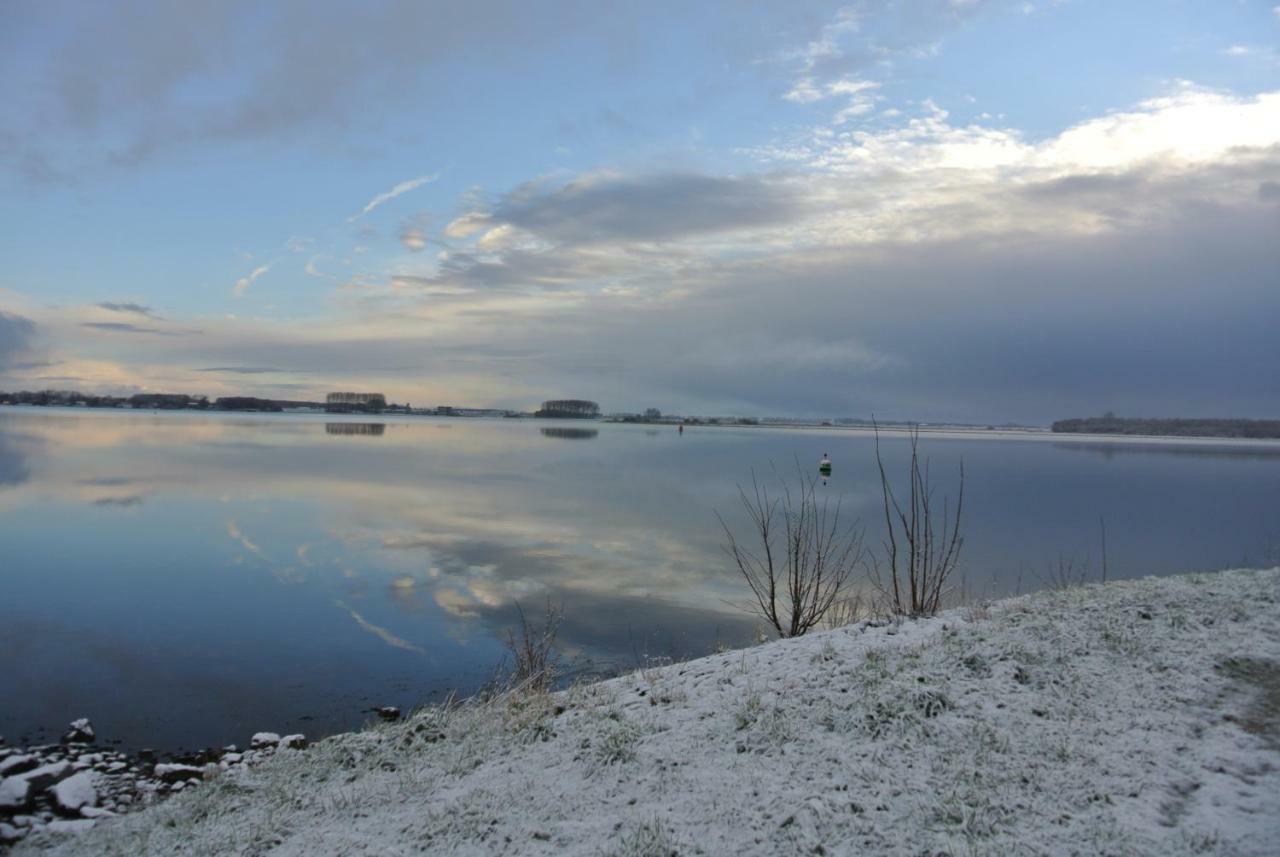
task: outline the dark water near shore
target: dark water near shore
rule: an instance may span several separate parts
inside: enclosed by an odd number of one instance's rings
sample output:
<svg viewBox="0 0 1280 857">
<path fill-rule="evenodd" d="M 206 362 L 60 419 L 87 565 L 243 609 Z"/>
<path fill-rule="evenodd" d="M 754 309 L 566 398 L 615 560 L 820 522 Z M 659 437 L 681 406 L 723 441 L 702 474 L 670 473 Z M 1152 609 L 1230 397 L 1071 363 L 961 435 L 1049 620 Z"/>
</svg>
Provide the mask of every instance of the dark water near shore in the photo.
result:
<svg viewBox="0 0 1280 857">
<path fill-rule="evenodd" d="M 637 665 L 647 658 L 694 656 L 751 639 L 756 624 L 725 603 L 742 599 L 743 588 L 721 551 L 716 510 L 737 522 L 736 487 L 751 471 L 833 457 L 836 475 L 825 488 L 868 525 L 869 541 L 879 541 L 881 523 L 872 438 L 861 432 L 743 428 L 696 429 L 515 420 L 340 419 L 303 415 L 205 415 L 0 408 L 0 731 L 11 744 L 49 739 L 74 716 L 91 716 L 100 736 L 165 750 L 240 742 L 259 729 L 320 734 L 355 727 L 373 704 L 409 706 L 485 683 L 503 654 L 502 636 L 515 621 L 514 598 L 536 613 L 547 596 L 566 607 L 563 648 L 581 669 Z M 1280 562 L 1280 445 L 1197 442 L 1146 442 L 935 434 L 922 438 L 936 481 L 949 490 L 962 457 L 968 475 L 963 563 L 970 592 L 989 596 L 1037 588 L 1060 557 L 1099 566 L 1099 516 L 1105 518 L 1112 578 Z M 881 440 L 891 474 L 902 473 L 907 448 L 901 435 Z"/>
</svg>

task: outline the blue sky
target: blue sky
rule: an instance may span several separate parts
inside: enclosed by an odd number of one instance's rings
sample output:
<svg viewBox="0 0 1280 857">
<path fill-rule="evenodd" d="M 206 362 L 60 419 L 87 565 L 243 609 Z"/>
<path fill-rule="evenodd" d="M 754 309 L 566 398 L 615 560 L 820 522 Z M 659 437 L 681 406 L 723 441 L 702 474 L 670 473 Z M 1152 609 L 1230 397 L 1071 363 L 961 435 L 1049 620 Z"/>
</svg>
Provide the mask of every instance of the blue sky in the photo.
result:
<svg viewBox="0 0 1280 857">
<path fill-rule="evenodd" d="M 1265 366 L 1280 363 L 1276 233 L 1280 235 L 1280 7 L 1274 2 L 1137 2 L 950 0 L 837 3 L 361 3 L 10 3 L 0 13 L 0 389 L 169 390 L 310 397 L 334 388 L 367 387 L 413 403 L 528 407 L 547 397 L 587 396 L 612 409 L 660 408 L 708 413 L 882 414 L 930 419 L 1039 421 L 1092 412 L 1280 417 L 1280 393 Z"/>
</svg>

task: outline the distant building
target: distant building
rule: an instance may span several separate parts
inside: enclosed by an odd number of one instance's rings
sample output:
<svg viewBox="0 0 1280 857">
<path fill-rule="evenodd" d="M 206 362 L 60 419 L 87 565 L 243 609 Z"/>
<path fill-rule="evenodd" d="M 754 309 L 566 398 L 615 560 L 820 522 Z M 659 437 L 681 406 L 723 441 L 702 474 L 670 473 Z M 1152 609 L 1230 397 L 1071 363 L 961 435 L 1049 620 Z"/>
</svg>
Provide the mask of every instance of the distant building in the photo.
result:
<svg viewBox="0 0 1280 857">
<path fill-rule="evenodd" d="M 585 400 L 551 400 L 543 402 L 542 407 L 534 415 L 538 417 L 555 418 L 594 419 L 600 417 L 600 408 L 596 402 Z"/>
<path fill-rule="evenodd" d="M 325 409 L 328 413 L 381 413 L 387 408 L 386 397 L 380 393 L 332 392 L 327 395 Z"/>
</svg>

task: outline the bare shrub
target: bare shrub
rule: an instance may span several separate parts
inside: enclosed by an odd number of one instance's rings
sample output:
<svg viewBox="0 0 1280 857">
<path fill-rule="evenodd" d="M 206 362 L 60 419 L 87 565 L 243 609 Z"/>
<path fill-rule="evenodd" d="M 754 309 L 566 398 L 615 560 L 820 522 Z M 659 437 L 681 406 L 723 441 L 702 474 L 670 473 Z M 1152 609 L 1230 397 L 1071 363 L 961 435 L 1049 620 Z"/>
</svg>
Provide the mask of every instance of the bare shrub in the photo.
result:
<svg viewBox="0 0 1280 857">
<path fill-rule="evenodd" d="M 872 582 L 886 597 L 896 614 L 932 615 L 938 612 L 945 594 L 948 580 L 957 567 L 964 540 L 960 533 L 965 478 L 963 461 L 960 465 L 958 494 L 953 519 L 948 498 L 944 497 L 939 522 L 934 487 L 930 478 L 928 459 L 920 460 L 918 426 L 910 429 L 909 495 L 903 504 L 890 486 L 881 452 L 878 425 L 875 425 L 875 450 L 880 475 L 887 536 L 884 543 L 885 557 L 874 561 L 872 567 Z"/>
<path fill-rule="evenodd" d="M 841 598 L 834 602 L 822 620 L 822 627 L 832 630 L 848 626 L 868 617 L 874 612 L 864 600 L 862 593 L 856 592 Z"/>
<path fill-rule="evenodd" d="M 563 607 L 554 605 L 548 598 L 541 628 L 531 625 L 518 601 L 514 603 L 520 622 L 519 630 L 508 630 L 506 644 L 512 660 L 511 670 L 507 682 L 511 688 L 545 691 L 553 685 L 556 677 L 559 661 L 555 648 L 555 642 L 563 616 Z"/>
<path fill-rule="evenodd" d="M 752 474 L 750 493 L 739 484 L 739 496 L 750 521 L 751 531 L 750 543 L 739 540 L 718 512 L 717 516 L 728 540 L 723 546 L 745 579 L 755 600 L 747 609 L 763 617 L 781 637 L 801 636 L 818 624 L 844 595 L 851 576 L 864 557 L 863 536 L 855 522 L 845 527 L 841 522 L 841 500 L 817 499 L 817 478 L 806 474 L 797 463 L 798 486 L 794 489 L 775 471 L 781 492 L 775 495 Z"/>
<path fill-rule="evenodd" d="M 1051 590 L 1062 591 L 1083 586 L 1088 582 L 1091 575 L 1090 563 L 1083 561 L 1077 561 L 1075 557 L 1066 558 L 1060 554 L 1056 563 L 1049 566 L 1045 575 L 1039 577 L 1042 585 Z"/>
</svg>

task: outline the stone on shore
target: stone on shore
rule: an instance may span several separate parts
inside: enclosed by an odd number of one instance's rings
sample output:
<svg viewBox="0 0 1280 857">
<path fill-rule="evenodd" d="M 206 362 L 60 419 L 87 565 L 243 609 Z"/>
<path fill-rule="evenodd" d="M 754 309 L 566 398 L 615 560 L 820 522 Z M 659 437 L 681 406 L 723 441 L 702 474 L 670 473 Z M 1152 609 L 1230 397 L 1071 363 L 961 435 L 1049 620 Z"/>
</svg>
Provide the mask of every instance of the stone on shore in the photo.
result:
<svg viewBox="0 0 1280 857">
<path fill-rule="evenodd" d="M 15 776 L 0 780 L 0 811 L 10 812 L 27 806 L 31 797 L 31 788 L 26 779 Z"/>
<path fill-rule="evenodd" d="M 379 717 L 388 721 L 396 721 L 400 719 L 401 714 L 400 709 L 394 706 L 384 706 L 374 709 Z"/>
<path fill-rule="evenodd" d="M 195 766 L 175 763 L 176 764 L 156 764 L 154 771 L 155 777 L 164 783 L 176 784 L 191 780 L 203 779 L 204 773 L 203 769 Z"/>
<path fill-rule="evenodd" d="M 118 813 L 105 809 L 94 806 L 83 806 L 80 811 L 81 816 L 92 819 L 117 817 Z"/>
<path fill-rule="evenodd" d="M 11 844 L 25 837 L 28 833 L 27 828 L 19 828 L 0 821 L 0 844 Z"/>
<path fill-rule="evenodd" d="M 98 798 L 93 776 L 90 772 L 86 771 L 76 774 L 56 784 L 52 789 L 55 806 L 61 812 L 68 815 L 79 815 L 82 808 L 96 806 Z"/>
<path fill-rule="evenodd" d="M 39 762 L 38 756 L 31 754 L 11 755 L 0 761 L 0 777 L 8 776 L 31 770 L 37 766 Z"/>
<path fill-rule="evenodd" d="M 73 774 L 74 770 L 70 762 L 60 761 L 41 766 L 19 776 L 28 782 L 34 791 L 43 791 Z"/>
<path fill-rule="evenodd" d="M 69 724 L 69 730 L 62 738 L 63 743 L 93 743 L 96 738 L 96 734 L 91 722 L 88 718 L 80 718 L 73 721 Z"/>
<path fill-rule="evenodd" d="M 283 748 L 296 749 L 305 749 L 308 744 L 306 737 L 302 734 L 292 734 L 284 736 L 280 739 L 279 746 Z"/>
<path fill-rule="evenodd" d="M 253 734 L 250 744 L 251 749 L 258 750 L 273 748 L 279 745 L 281 739 L 279 733 L 267 732 L 261 732 Z"/>
</svg>

